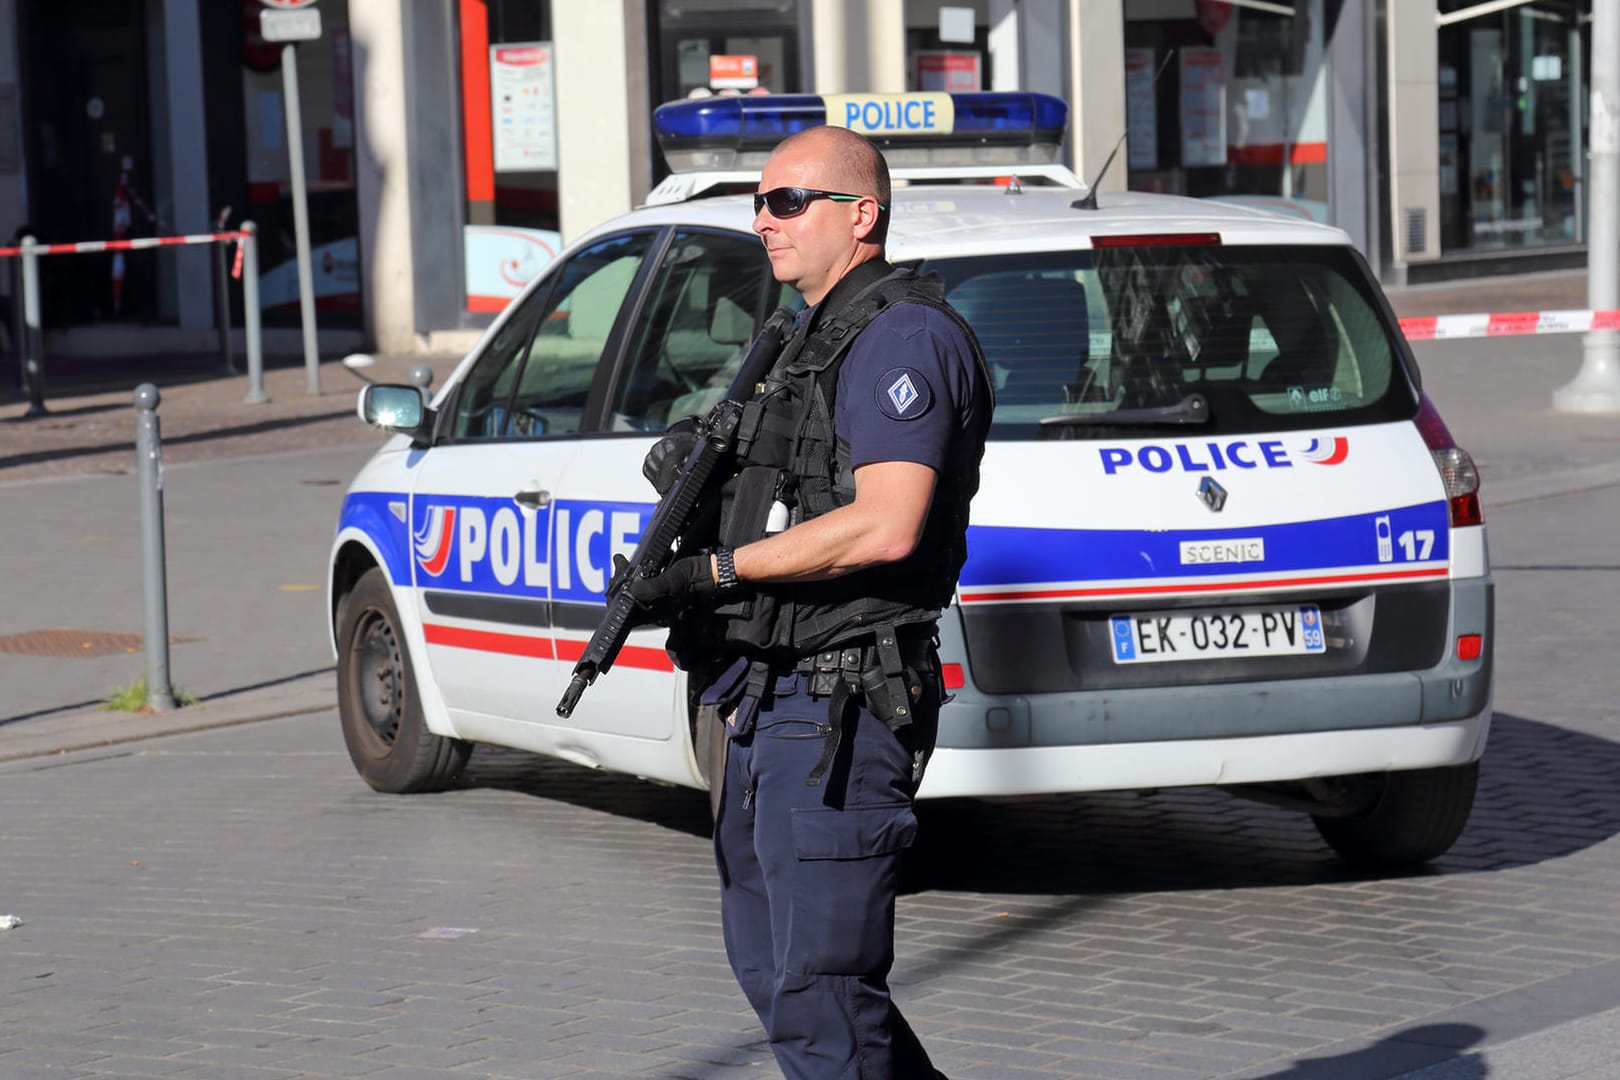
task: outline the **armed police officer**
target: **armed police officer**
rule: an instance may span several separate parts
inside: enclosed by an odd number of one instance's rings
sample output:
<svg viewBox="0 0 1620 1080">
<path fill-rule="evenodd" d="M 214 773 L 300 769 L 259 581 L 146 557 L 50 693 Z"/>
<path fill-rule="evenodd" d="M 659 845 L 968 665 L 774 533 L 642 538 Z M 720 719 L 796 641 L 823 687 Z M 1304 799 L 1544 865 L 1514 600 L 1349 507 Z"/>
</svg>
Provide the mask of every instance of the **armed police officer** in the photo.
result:
<svg viewBox="0 0 1620 1080">
<path fill-rule="evenodd" d="M 735 472 L 725 485 L 715 546 L 677 558 L 660 576 L 630 582 L 633 597 L 673 621 L 671 646 L 730 737 L 714 830 L 725 942 L 734 973 L 762 1021 L 782 1072 L 792 1078 L 902 1078 L 939 1076 L 888 992 L 899 859 L 917 832 L 911 802 L 934 744 L 943 689 L 934 641 L 938 616 L 951 599 L 965 554 L 967 520 L 993 404 L 990 380 L 974 334 L 945 301 L 938 281 L 894 268 L 884 259 L 890 187 L 887 165 L 871 141 L 845 128 L 819 126 L 783 140 L 762 170 L 754 223 L 778 280 L 797 288 L 807 305 L 755 400 Z"/>
</svg>

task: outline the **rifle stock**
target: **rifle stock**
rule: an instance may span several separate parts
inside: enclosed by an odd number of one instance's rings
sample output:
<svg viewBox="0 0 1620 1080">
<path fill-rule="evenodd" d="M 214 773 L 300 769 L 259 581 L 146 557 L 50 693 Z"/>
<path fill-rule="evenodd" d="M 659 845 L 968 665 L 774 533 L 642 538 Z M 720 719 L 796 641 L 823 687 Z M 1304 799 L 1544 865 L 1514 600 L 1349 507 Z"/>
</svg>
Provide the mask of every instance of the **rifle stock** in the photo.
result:
<svg viewBox="0 0 1620 1080">
<path fill-rule="evenodd" d="M 772 313 L 751 345 L 724 400 L 717 404 L 702 424 L 699 439 L 686 458 L 678 478 L 660 500 L 616 589 L 611 589 L 603 617 L 575 666 L 571 680 L 556 707 L 558 717 L 569 718 L 585 690 L 602 674 L 609 670 L 633 627 L 637 605 L 625 585 L 631 577 L 653 578 L 666 567 L 672 550 L 719 467 L 733 455 L 744 402 L 753 393 L 753 386 L 764 378 L 781 352 L 794 314 L 782 306 Z"/>
</svg>

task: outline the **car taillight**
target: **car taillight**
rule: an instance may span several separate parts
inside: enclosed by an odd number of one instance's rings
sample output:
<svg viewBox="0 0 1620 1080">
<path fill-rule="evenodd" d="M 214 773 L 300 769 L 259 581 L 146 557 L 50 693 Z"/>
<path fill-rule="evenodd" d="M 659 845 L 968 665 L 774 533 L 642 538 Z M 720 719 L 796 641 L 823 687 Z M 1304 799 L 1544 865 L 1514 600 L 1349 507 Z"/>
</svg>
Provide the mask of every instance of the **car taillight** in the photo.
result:
<svg viewBox="0 0 1620 1080">
<path fill-rule="evenodd" d="M 1480 525 L 1484 521 L 1478 492 L 1480 484 L 1478 471 L 1470 455 L 1456 443 L 1426 392 L 1421 395 L 1421 405 L 1415 423 L 1431 453 L 1444 485 L 1449 505 L 1450 525 L 1454 527 Z"/>
</svg>

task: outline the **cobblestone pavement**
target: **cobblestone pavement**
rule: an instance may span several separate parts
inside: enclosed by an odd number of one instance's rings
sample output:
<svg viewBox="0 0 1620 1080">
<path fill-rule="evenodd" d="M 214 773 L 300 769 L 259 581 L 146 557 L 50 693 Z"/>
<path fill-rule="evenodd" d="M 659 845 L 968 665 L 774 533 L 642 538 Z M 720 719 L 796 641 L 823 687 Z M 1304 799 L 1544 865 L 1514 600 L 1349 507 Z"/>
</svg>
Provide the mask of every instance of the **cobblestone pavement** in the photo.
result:
<svg viewBox="0 0 1620 1080">
<path fill-rule="evenodd" d="M 1397 876 L 1352 873 L 1330 855 L 1302 818 L 1205 789 L 1037 800 L 929 803 L 901 902 L 896 991 L 942 1067 L 954 1077 L 1377 1079 L 1422 1070 L 1424 1080 L 1612 1078 L 1620 1012 L 1620 795 L 1620 667 L 1614 659 L 1620 435 L 1616 420 L 1553 415 L 1546 396 L 1579 366 L 1579 351 L 1565 342 L 1486 341 L 1420 348 L 1427 383 L 1458 438 L 1480 455 L 1498 591 L 1497 714 L 1473 819 L 1455 849 L 1426 872 Z M 330 709 L 261 723 L 0 764 L 0 910 L 25 920 L 0 934 L 0 1078 L 629 1077 L 712 1080 L 775 1075 L 766 1049 L 723 960 L 704 796 L 505 751 L 479 750 L 465 785 L 445 795 L 399 798 L 371 794 L 349 769 Z M 317 581 L 341 451 L 171 472 L 171 574 L 177 631 L 202 636 L 175 656 L 200 693 L 225 693 L 329 664 L 316 630 Z M 12 483 L 7 630 L 38 629 L 64 608 L 138 626 L 126 551 L 100 547 L 130 518 L 128 482 L 51 479 L 130 469 L 128 385 L 65 382 L 48 419 L 20 422 L 17 400 L 0 402 L 0 484 Z M 163 379 L 165 459 L 174 464 L 329 445 L 363 450 L 379 437 L 352 419 L 353 378 L 327 364 L 320 397 L 304 398 L 301 368 L 271 368 L 272 406 L 241 406 L 246 380 Z M 262 534 L 251 589 L 228 589 L 234 534 L 213 510 L 235 496 L 275 502 L 286 519 Z M 105 686 L 59 684 L 57 674 L 97 661 L 43 660 L 33 667 L 6 668 L 39 693 L 38 711 L 92 700 Z M 1500 304 L 1471 294 L 1429 293 L 1437 311 L 1579 304 Z M 49 525 L 62 550 L 23 552 Z M 377 376 L 399 382 L 409 361 L 385 361 Z M 53 722 L 22 715 L 0 735 Z"/>
<path fill-rule="evenodd" d="M 26 920 L 0 937 L 0 1076 L 29 1077 L 656 1077 L 712 1080 L 773 1075 L 768 1055 L 724 964 L 703 796 L 506 751 L 480 750 L 464 787 L 444 795 L 400 798 L 371 794 L 348 768 L 332 713 L 325 713 L 0 766 L 0 908 Z M 1620 1014 L 1620 810 L 1612 599 L 1620 489 L 1508 506 L 1491 520 L 1500 587 L 1498 712 L 1473 820 L 1455 849 L 1422 874 L 1355 874 L 1329 856 L 1302 818 L 1205 789 L 1002 802 L 954 801 L 923 806 L 923 834 L 901 903 L 896 990 L 943 1069 L 959 1078 L 1382 1078 L 1446 1062 L 1448 1078 L 1490 1076 L 1475 1050 L 1567 1022 Z M 1528 1071 L 1537 1080 L 1577 1074 Z"/>
</svg>

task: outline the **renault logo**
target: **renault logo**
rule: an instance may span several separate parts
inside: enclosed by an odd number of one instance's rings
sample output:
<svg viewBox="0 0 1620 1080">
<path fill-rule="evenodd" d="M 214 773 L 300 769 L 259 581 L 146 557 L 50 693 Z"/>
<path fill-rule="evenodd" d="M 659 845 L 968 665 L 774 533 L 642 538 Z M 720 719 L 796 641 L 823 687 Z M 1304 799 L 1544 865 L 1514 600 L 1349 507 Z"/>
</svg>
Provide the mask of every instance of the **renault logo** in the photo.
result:
<svg viewBox="0 0 1620 1080">
<path fill-rule="evenodd" d="M 1212 478 L 1206 476 L 1201 481 L 1198 488 L 1198 495 L 1207 507 L 1213 512 L 1219 512 L 1223 509 L 1227 499 L 1227 492 L 1225 488 Z"/>
</svg>

